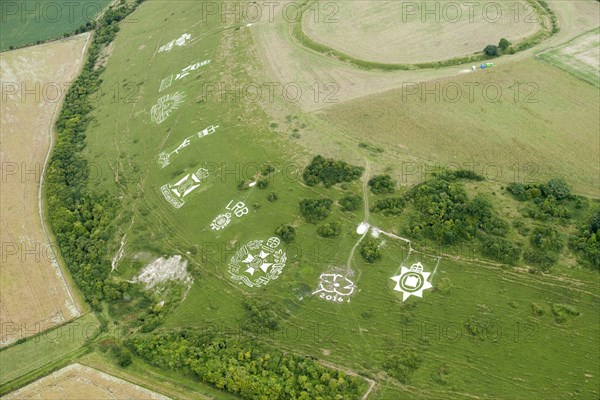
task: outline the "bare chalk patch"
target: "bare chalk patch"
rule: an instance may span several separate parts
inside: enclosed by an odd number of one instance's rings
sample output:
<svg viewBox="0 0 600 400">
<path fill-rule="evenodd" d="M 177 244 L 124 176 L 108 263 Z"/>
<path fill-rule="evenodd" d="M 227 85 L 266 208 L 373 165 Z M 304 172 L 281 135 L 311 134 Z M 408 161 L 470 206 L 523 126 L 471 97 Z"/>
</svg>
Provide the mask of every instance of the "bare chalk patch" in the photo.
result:
<svg viewBox="0 0 600 400">
<path fill-rule="evenodd" d="M 168 258 L 160 257 L 142 269 L 139 276 L 133 279 L 133 282 L 139 282 L 143 284 L 147 290 L 153 289 L 169 282 L 181 282 L 185 287 L 189 289 L 193 283 L 193 278 L 187 270 L 188 261 L 182 259 L 181 255 L 175 255 Z"/>
</svg>

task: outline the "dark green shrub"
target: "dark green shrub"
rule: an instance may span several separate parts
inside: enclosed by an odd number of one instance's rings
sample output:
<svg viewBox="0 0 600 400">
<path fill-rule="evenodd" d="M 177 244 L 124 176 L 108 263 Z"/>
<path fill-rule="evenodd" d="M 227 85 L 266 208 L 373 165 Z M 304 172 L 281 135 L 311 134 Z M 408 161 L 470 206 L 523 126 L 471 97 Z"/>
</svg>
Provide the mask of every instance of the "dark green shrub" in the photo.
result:
<svg viewBox="0 0 600 400">
<path fill-rule="evenodd" d="M 291 243 L 295 238 L 296 232 L 294 227 L 290 225 L 281 225 L 276 229 L 275 233 L 286 243 Z"/>
<path fill-rule="evenodd" d="M 401 347 L 399 350 L 385 357 L 383 364 L 383 369 L 385 369 L 389 375 L 395 378 L 402 383 L 409 383 L 411 377 L 418 368 L 422 362 L 422 358 L 418 349 L 407 347 Z"/>
<path fill-rule="evenodd" d="M 484 49 L 483 51 L 486 56 L 491 57 L 496 57 L 499 55 L 499 51 L 498 46 L 492 45 L 487 45 Z"/>
<path fill-rule="evenodd" d="M 400 197 L 392 198 L 378 200 L 370 210 L 375 213 L 381 212 L 385 215 L 400 215 L 403 211 L 405 204 L 404 198 Z"/>
<path fill-rule="evenodd" d="M 320 236 L 328 238 L 329 237 L 334 237 L 338 236 L 341 232 L 341 224 L 338 222 L 331 222 L 321 225 L 317 230 L 317 232 Z"/>
<path fill-rule="evenodd" d="M 362 203 L 362 197 L 357 195 L 349 195 L 339 200 L 338 203 L 340 204 L 342 211 L 346 211 L 350 212 L 358 210 L 361 207 Z"/>
<path fill-rule="evenodd" d="M 489 235 L 482 236 L 482 254 L 485 256 L 503 263 L 514 265 L 519 261 L 523 250 L 517 245 L 502 237 Z"/>
<path fill-rule="evenodd" d="M 582 256 L 583 261 L 587 262 L 594 268 L 600 270 L 600 209 L 598 209 L 591 217 L 586 225 L 580 228 L 577 236 L 571 240 L 571 247 Z"/>
<path fill-rule="evenodd" d="M 330 213 L 333 205 L 333 201 L 329 199 L 317 199 L 315 200 L 305 199 L 300 202 L 300 213 L 308 222 L 315 223 L 326 218 Z"/>
<path fill-rule="evenodd" d="M 378 260 L 382 258 L 382 253 L 380 248 L 380 244 L 375 240 L 370 238 L 363 242 L 360 249 L 360 253 L 364 260 L 369 263 L 373 263 Z"/>
<path fill-rule="evenodd" d="M 384 174 L 386 175 L 381 175 L 375 176 L 368 181 L 368 184 L 372 192 L 377 195 L 386 194 L 390 194 L 395 192 L 396 183 L 390 175 Z"/>
<path fill-rule="evenodd" d="M 353 166 L 342 161 L 330 159 L 326 159 L 319 155 L 314 157 L 310 165 L 306 167 L 303 173 L 303 178 L 305 183 L 310 186 L 314 186 L 322 182 L 326 187 L 330 187 L 338 183 L 348 182 L 361 178 L 364 168 L 356 166 Z"/>
</svg>

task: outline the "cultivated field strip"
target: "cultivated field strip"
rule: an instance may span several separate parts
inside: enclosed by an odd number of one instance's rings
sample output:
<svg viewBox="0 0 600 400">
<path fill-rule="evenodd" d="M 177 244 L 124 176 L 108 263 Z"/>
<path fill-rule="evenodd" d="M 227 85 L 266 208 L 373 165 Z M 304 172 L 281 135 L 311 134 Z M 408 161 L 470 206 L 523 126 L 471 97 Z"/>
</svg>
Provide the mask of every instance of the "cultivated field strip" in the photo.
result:
<svg viewBox="0 0 600 400">
<path fill-rule="evenodd" d="M 40 218 L 38 192 L 51 140 L 56 112 L 70 82 L 79 71 L 89 35 L 85 34 L 61 41 L 1 54 L 0 59 L 3 93 L 2 114 L 12 116 L 2 119 L 2 150 L 0 154 L 3 172 L 0 217 L 2 245 L 2 272 L 0 302 L 3 306 L 2 322 L 5 329 L 0 343 L 4 345 L 69 320 L 80 313 L 55 258 L 55 249 L 49 244 Z"/>
<path fill-rule="evenodd" d="M 425 1 L 417 3 L 405 1 L 379 1 L 359 0 L 359 1 L 340 2 L 330 23 L 322 10 L 317 15 L 311 6 L 303 17 L 303 30 L 311 39 L 359 59 L 389 64 L 412 64 L 446 60 L 479 52 L 490 43 L 496 44 L 502 37 L 514 42 L 532 35 L 539 30 L 541 25 L 535 11 L 526 1 L 501 3 L 489 1 L 472 3 L 470 10 L 466 3 L 454 3 L 453 7 L 441 7 L 442 3 L 435 1 Z M 424 10 L 434 11 L 428 16 Z"/>
<path fill-rule="evenodd" d="M 7 395 L 4 399 L 75 399 L 82 398 L 102 400 L 132 399 L 165 400 L 169 399 L 162 395 L 90 367 L 75 363 L 63 368 L 20 389 Z"/>
</svg>

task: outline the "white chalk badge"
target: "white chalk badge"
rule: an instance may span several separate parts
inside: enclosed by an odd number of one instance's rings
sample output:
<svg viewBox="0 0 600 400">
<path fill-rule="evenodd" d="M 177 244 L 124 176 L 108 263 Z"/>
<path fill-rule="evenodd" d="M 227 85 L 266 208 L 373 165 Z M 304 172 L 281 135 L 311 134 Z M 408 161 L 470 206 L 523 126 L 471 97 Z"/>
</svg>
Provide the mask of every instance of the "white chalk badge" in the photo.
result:
<svg viewBox="0 0 600 400">
<path fill-rule="evenodd" d="M 174 207 L 177 209 L 181 208 L 186 202 L 186 197 L 202 185 L 202 180 L 206 179 L 209 175 L 208 170 L 201 168 L 194 173 L 188 174 L 173 184 L 166 184 L 161 187 L 161 191 L 166 200 Z"/>
<path fill-rule="evenodd" d="M 212 125 L 199 132 L 186 138 L 176 148 L 171 151 L 164 151 L 159 154 L 158 158 L 158 162 L 161 166 L 162 169 L 170 165 L 172 158 L 177 155 L 195 141 L 209 135 L 213 134 L 219 126 L 214 126 Z"/>
<path fill-rule="evenodd" d="M 431 283 L 428 280 L 431 273 L 423 271 L 423 266 L 419 261 L 408 268 L 402 265 L 400 274 L 391 278 L 396 284 L 393 290 L 403 293 L 403 302 L 407 300 L 410 296 L 423 297 L 423 291 L 433 287 Z"/>
<path fill-rule="evenodd" d="M 286 253 L 280 247 L 281 242 L 279 238 L 275 237 L 271 237 L 266 242 L 263 240 L 254 240 L 249 242 L 237 251 L 230 261 L 228 270 L 232 279 L 240 284 L 244 284 L 249 287 L 261 287 L 278 278 L 282 272 L 286 264 Z"/>
</svg>

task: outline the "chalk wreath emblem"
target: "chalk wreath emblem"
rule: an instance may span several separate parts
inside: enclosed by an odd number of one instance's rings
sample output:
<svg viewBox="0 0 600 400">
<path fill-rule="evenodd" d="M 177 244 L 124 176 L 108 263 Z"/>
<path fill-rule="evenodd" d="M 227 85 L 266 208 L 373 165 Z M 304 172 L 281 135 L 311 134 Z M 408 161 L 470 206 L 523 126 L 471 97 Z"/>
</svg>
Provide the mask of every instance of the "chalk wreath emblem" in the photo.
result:
<svg viewBox="0 0 600 400">
<path fill-rule="evenodd" d="M 230 224 L 231 220 L 231 213 L 224 213 L 226 214 L 221 214 L 214 218 L 211 224 L 211 229 L 216 231 L 221 230 L 225 228 Z"/>
<path fill-rule="evenodd" d="M 170 94 L 163 96 L 159 98 L 157 104 L 154 105 L 151 110 L 151 120 L 157 124 L 161 124 L 163 122 L 168 118 L 172 111 L 178 109 L 180 104 L 183 103 L 185 97 L 185 93 L 181 92 L 175 92 L 174 94 Z"/>
<path fill-rule="evenodd" d="M 250 287 L 260 287 L 278 278 L 286 264 L 286 254 L 282 249 L 278 249 L 281 243 L 278 238 L 272 237 L 265 242 L 262 240 L 254 240 L 249 242 L 238 250 L 234 256 L 230 260 L 228 269 L 232 279 L 240 284 L 244 284 Z"/>
</svg>

